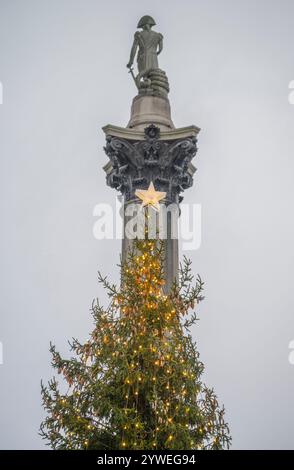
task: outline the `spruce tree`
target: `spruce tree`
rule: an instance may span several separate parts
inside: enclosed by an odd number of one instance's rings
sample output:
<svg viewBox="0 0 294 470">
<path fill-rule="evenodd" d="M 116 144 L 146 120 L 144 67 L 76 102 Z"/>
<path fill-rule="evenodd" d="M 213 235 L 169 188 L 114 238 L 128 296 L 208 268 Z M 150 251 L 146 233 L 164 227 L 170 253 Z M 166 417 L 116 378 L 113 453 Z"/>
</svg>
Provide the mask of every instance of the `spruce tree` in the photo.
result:
<svg viewBox="0 0 294 470">
<path fill-rule="evenodd" d="M 224 408 L 220 407 L 213 390 L 205 386 L 201 380 L 204 367 L 190 332 L 197 319 L 195 309 L 202 298 L 203 283 L 199 276 L 193 284 L 190 261 L 184 258 L 179 274 L 179 279 L 170 292 L 165 293 L 163 263 L 164 257 L 163 246 L 159 241 L 146 239 L 134 241 L 134 248 L 125 264 L 121 265 L 121 285 L 117 287 L 99 273 L 99 281 L 107 291 L 110 298 L 109 306 L 105 309 L 96 300 L 92 306 L 94 329 L 84 344 L 75 339 L 71 343 L 73 358 L 63 359 L 54 346 L 50 346 L 53 368 L 65 379 L 67 391 L 61 391 L 63 386 L 54 377 L 47 386 L 42 385 L 42 399 L 47 415 L 41 425 L 41 434 L 53 449 L 161 449 L 227 449 L 230 443 L 229 429 L 224 419 Z"/>
</svg>

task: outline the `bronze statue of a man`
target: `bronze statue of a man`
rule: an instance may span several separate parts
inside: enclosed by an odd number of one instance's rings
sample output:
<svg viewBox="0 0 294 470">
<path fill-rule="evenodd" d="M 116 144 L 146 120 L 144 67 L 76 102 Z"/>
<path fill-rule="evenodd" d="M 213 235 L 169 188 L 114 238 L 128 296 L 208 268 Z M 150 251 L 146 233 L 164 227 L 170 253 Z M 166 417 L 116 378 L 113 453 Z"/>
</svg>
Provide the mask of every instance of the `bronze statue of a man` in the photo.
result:
<svg viewBox="0 0 294 470">
<path fill-rule="evenodd" d="M 134 40 L 130 55 L 130 59 L 127 67 L 132 70 L 132 66 L 138 49 L 139 48 L 137 57 L 138 75 L 136 78 L 137 86 L 140 82 L 140 79 L 146 75 L 150 71 L 158 68 L 158 57 L 157 57 L 162 50 L 163 46 L 163 35 L 150 29 L 156 24 L 154 20 L 151 16 L 146 15 L 142 17 L 138 23 L 137 27 L 142 29 L 142 31 L 137 31 L 134 36 Z"/>
</svg>

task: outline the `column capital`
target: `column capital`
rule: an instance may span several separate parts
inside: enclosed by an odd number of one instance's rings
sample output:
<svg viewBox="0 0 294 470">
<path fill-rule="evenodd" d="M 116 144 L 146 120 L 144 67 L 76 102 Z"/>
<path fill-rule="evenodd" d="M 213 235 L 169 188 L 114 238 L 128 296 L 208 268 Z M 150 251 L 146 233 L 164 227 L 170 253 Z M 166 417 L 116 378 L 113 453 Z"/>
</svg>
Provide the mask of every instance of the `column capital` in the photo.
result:
<svg viewBox="0 0 294 470">
<path fill-rule="evenodd" d="M 195 126 L 167 131 L 162 131 L 155 124 L 151 124 L 142 131 L 122 128 L 110 125 L 103 128 L 106 135 L 106 144 L 104 149 L 109 159 L 108 163 L 103 167 L 106 173 L 106 181 L 109 186 L 121 192 L 126 202 L 132 200 L 136 189 L 146 189 L 152 180 L 156 189 L 167 193 L 166 199 L 167 203 L 179 203 L 182 199 L 180 193 L 193 185 L 193 176 L 196 170 L 191 161 L 197 153 L 197 135 L 200 129 Z"/>
</svg>

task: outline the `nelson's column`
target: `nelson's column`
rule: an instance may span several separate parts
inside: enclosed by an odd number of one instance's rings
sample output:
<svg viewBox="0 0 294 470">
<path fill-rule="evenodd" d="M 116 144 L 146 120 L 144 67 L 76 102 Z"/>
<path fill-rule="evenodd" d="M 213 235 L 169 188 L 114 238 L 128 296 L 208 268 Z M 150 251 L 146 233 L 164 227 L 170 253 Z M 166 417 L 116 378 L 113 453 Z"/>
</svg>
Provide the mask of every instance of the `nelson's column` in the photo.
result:
<svg viewBox="0 0 294 470">
<path fill-rule="evenodd" d="M 158 56 L 163 48 L 163 37 L 161 33 L 155 32 L 152 28 L 156 23 L 151 16 L 143 16 L 136 27 L 141 31 L 136 31 L 130 55 L 130 59 L 127 65 L 136 85 L 137 93 L 132 102 L 130 121 L 125 128 L 110 124 L 102 128 L 106 135 L 106 145 L 104 149 L 109 159 L 108 163 L 104 166 L 107 184 L 122 194 L 124 214 L 126 214 L 130 205 L 147 205 L 159 208 L 159 199 L 165 205 L 168 215 L 166 237 L 164 241 L 165 253 L 165 265 L 166 287 L 170 288 L 178 273 L 178 240 L 171 222 L 171 213 L 168 209 L 171 205 L 179 210 L 179 206 L 183 198 L 180 193 L 193 185 L 193 175 L 196 170 L 191 161 L 197 152 L 197 135 L 200 129 L 193 125 L 177 128 L 173 124 L 168 96 L 169 90 L 169 83 L 165 72 L 158 67 Z M 122 259 L 125 260 L 129 247 L 132 242 L 125 230 L 128 217 L 124 215 L 124 236 L 122 244 Z M 133 63 L 137 59 L 137 74 L 134 73 Z"/>
</svg>

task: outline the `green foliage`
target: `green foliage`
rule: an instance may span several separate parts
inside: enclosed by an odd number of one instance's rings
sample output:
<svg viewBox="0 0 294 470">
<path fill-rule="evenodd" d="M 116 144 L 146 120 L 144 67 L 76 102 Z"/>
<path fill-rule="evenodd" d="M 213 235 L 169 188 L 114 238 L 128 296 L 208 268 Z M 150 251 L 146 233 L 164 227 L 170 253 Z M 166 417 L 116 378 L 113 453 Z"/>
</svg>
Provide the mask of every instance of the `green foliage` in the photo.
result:
<svg viewBox="0 0 294 470">
<path fill-rule="evenodd" d="M 134 243 L 134 250 L 130 255 L 127 263 L 121 267 L 122 281 L 119 289 L 99 273 L 99 281 L 107 291 L 110 298 L 110 306 L 105 310 L 97 301 L 91 305 L 95 326 L 88 341 L 83 345 L 74 339 L 70 346 L 75 356 L 68 360 L 62 358 L 51 344 L 52 365 L 68 384 L 68 393 L 61 393 L 55 378 L 46 387 L 42 385 L 42 399 L 47 415 L 41 426 L 41 435 L 55 449 L 218 449 L 228 448 L 230 443 L 229 429 L 224 420 L 224 408 L 220 408 L 214 392 L 202 383 L 201 378 L 204 368 L 189 330 L 197 320 L 195 312 L 190 314 L 190 309 L 194 309 L 202 298 L 203 281 L 198 277 L 194 286 L 190 263 L 186 258 L 180 269 L 179 281 L 167 295 L 164 291 L 163 248 L 160 243 L 150 240 L 139 240 Z"/>
</svg>

